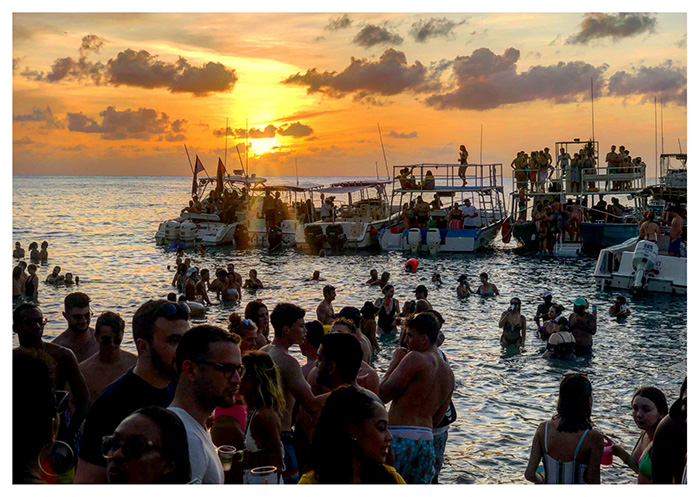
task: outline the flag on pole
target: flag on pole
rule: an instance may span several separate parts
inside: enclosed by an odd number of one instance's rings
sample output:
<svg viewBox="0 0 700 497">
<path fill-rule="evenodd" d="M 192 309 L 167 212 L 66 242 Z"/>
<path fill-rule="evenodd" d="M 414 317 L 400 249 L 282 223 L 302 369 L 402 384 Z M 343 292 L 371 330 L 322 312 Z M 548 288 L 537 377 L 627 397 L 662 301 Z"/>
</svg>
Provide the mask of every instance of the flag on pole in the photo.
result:
<svg viewBox="0 0 700 497">
<path fill-rule="evenodd" d="M 198 156 L 196 156 L 195 168 L 194 168 L 192 188 L 192 196 L 195 196 L 197 193 L 197 175 L 200 171 L 204 171 L 204 167 Z"/>
<path fill-rule="evenodd" d="M 227 172 L 224 165 L 220 158 L 219 158 L 217 170 L 217 185 L 215 190 L 215 194 L 218 198 L 223 191 L 223 175 Z"/>
</svg>

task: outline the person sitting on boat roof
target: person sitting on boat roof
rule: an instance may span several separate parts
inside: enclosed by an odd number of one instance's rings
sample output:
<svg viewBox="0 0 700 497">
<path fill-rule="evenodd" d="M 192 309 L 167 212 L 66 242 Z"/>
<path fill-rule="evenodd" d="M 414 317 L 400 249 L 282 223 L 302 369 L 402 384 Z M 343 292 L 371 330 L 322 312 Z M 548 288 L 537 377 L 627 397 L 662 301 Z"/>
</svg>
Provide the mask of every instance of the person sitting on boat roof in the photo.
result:
<svg viewBox="0 0 700 497">
<path fill-rule="evenodd" d="M 423 185 L 423 189 L 428 190 L 434 190 L 435 188 L 435 178 L 431 170 L 428 170 L 424 178 Z"/>
<path fill-rule="evenodd" d="M 460 146 L 459 162 L 460 166 L 458 170 L 458 176 L 462 179 L 463 183 L 462 186 L 466 186 L 466 174 L 468 161 L 468 152 L 464 144 Z"/>
<path fill-rule="evenodd" d="M 461 209 L 463 218 L 463 228 L 479 226 L 479 214 L 477 209 L 471 203 L 470 199 L 464 199 L 464 204 Z"/>
<path fill-rule="evenodd" d="M 400 184 L 402 189 L 415 189 L 416 187 L 415 179 L 412 175 L 412 172 L 415 166 L 413 166 L 409 169 L 408 167 L 403 168 L 399 171 L 399 175 L 394 179 L 399 179 Z"/>
</svg>

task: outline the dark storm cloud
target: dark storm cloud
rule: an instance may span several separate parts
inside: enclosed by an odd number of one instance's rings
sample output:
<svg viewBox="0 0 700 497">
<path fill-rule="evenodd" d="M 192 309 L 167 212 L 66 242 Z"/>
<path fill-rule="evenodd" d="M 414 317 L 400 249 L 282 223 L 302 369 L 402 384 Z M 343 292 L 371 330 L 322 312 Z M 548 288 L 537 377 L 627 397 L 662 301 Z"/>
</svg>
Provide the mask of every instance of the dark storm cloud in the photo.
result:
<svg viewBox="0 0 700 497">
<path fill-rule="evenodd" d="M 88 56 L 92 53 L 97 53 L 104 47 L 104 39 L 92 34 L 84 37 L 79 51 L 81 55 L 77 60 L 71 57 L 57 58 L 48 73 L 27 69 L 21 74 L 31 80 L 52 83 L 63 81 L 91 82 L 96 85 L 130 86 L 151 89 L 166 89 L 173 93 L 191 93 L 196 96 L 206 96 L 214 92 L 224 92 L 232 90 L 237 80 L 236 71 L 216 62 L 208 62 L 199 67 L 192 66 L 185 58 L 180 57 L 176 63 L 163 62 L 145 50 L 137 51 L 128 48 L 106 63 L 89 61 Z"/>
<path fill-rule="evenodd" d="M 454 36 L 453 29 L 458 26 L 466 23 L 466 19 L 459 22 L 451 21 L 444 17 L 438 18 L 422 19 L 413 23 L 409 31 L 409 35 L 417 42 L 424 43 L 433 38 L 449 38 Z"/>
<path fill-rule="evenodd" d="M 298 138 L 308 136 L 313 134 L 313 130 L 310 126 L 302 124 L 300 122 L 297 122 L 287 125 L 280 126 L 277 131 L 279 135 L 284 136 L 289 136 Z"/>
<path fill-rule="evenodd" d="M 181 56 L 175 64 L 161 61 L 146 51 L 142 50 L 137 52 L 130 49 L 118 54 L 116 58 L 108 62 L 107 74 L 109 83 L 116 86 L 124 85 L 148 88 L 165 88 L 172 92 L 190 92 L 198 96 L 204 96 L 212 92 L 224 92 L 232 89 L 237 79 L 235 70 L 227 68 L 219 63 L 209 62 L 200 67 L 195 67 L 191 65 Z"/>
<path fill-rule="evenodd" d="M 348 14 L 344 14 L 336 18 L 329 18 L 328 25 L 323 29 L 329 31 L 335 31 L 348 28 L 352 25 L 353 21 Z"/>
<path fill-rule="evenodd" d="M 481 48 L 474 51 L 471 56 L 461 56 L 454 59 L 453 66 L 453 73 L 455 84 L 451 91 L 432 95 L 425 100 L 427 104 L 440 110 L 451 109 L 466 109 L 483 110 L 496 108 L 504 105 L 539 100 L 547 100 L 559 103 L 575 101 L 587 96 L 590 89 L 590 78 L 594 77 L 594 83 L 599 93 L 603 82 L 603 73 L 607 69 L 606 65 L 598 67 L 579 61 L 558 64 L 547 66 L 534 66 L 522 73 L 516 73 L 516 64 L 520 57 L 518 49 L 509 48 L 500 56 L 485 48 Z"/>
<path fill-rule="evenodd" d="M 401 133 L 394 131 L 396 130 L 392 130 L 388 132 L 386 136 L 393 138 L 402 139 L 410 139 L 415 138 L 417 137 L 417 133 L 416 131 L 412 131 L 408 133 L 401 132 Z"/>
<path fill-rule="evenodd" d="M 642 13 L 589 13 L 585 15 L 579 32 L 571 36 L 566 40 L 566 44 L 586 44 L 593 40 L 604 38 L 610 38 L 615 41 L 646 33 L 654 34 L 657 20 L 652 14 Z"/>
<path fill-rule="evenodd" d="M 48 105 L 44 110 L 37 107 L 33 107 L 32 112 L 28 114 L 21 114 L 13 116 L 13 121 L 26 123 L 27 122 L 39 122 L 44 123 L 43 128 L 50 129 L 55 129 L 62 128 L 63 124 L 58 120 L 54 116 L 51 109 Z"/>
<path fill-rule="evenodd" d="M 403 39 L 400 35 L 390 32 L 387 28 L 369 24 L 362 29 L 353 39 L 353 43 L 366 48 L 370 48 L 379 44 L 390 44 L 399 45 L 403 43 Z"/>
<path fill-rule="evenodd" d="M 383 53 L 378 61 L 370 61 L 366 59 L 351 58 L 351 64 L 341 72 L 331 71 L 319 72 L 317 68 L 310 69 L 303 75 L 299 73 L 288 78 L 282 83 L 307 86 L 307 93 L 321 92 L 335 98 L 341 98 L 346 95 L 363 92 L 367 95 L 373 94 L 386 96 L 399 94 L 405 91 L 425 91 L 428 80 L 428 69 L 418 61 L 409 67 L 404 53 L 390 48 Z"/>
<path fill-rule="evenodd" d="M 687 76 L 685 67 L 676 67 L 670 61 L 655 67 L 640 66 L 634 73 L 619 71 L 610 77 L 608 84 L 608 95 L 620 97 L 638 96 L 645 100 L 652 99 L 656 96 L 667 102 L 673 102 L 685 107 L 687 100 Z"/>
<path fill-rule="evenodd" d="M 111 106 L 99 114 L 102 119 L 101 124 L 96 120 L 81 113 L 67 113 L 68 129 L 73 132 L 92 133 L 99 133 L 104 140 L 123 140 L 128 139 L 149 140 L 153 138 L 171 141 L 177 141 L 177 133 L 173 136 L 174 127 L 168 116 L 164 113 L 159 113 L 153 109 L 141 108 L 135 111 L 130 109 L 119 111 Z M 175 128 L 181 129 L 182 121 L 175 121 Z"/>
</svg>

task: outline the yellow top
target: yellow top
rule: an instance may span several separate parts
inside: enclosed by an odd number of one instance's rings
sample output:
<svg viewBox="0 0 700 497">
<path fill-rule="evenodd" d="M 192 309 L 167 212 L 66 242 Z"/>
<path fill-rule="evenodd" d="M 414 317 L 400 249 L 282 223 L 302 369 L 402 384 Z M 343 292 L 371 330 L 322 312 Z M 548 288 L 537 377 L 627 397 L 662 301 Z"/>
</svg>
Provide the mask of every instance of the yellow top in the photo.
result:
<svg viewBox="0 0 700 497">
<path fill-rule="evenodd" d="M 301 478 L 298 484 L 319 484 L 318 478 L 313 470 L 304 474 Z M 394 479 L 396 484 L 406 484 L 406 483 L 400 474 L 399 475 L 393 466 L 383 465 L 385 469 L 389 472 Z"/>
</svg>

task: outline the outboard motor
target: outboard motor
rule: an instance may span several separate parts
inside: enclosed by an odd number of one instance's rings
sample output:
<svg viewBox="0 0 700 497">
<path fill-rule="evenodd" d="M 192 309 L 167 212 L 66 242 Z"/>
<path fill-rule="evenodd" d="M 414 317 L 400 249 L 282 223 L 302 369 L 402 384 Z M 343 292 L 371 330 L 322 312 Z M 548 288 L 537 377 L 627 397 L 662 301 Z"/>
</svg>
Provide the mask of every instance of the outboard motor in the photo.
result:
<svg viewBox="0 0 700 497">
<path fill-rule="evenodd" d="M 194 246 L 196 242 L 196 239 L 198 228 L 196 224 L 186 219 L 180 226 L 180 238 L 186 246 Z"/>
<path fill-rule="evenodd" d="M 164 234 L 163 245 L 170 245 L 180 239 L 180 223 L 177 221 L 171 220 L 164 223 Z"/>
<path fill-rule="evenodd" d="M 439 251 L 441 240 L 440 230 L 436 228 L 431 228 L 427 230 L 426 241 L 430 254 L 434 255 Z"/>
<path fill-rule="evenodd" d="M 634 282 L 632 288 L 632 293 L 637 293 L 643 290 L 646 285 L 646 277 L 650 271 L 654 270 L 658 254 L 658 246 L 652 241 L 643 240 L 637 243 L 633 256 L 632 265 L 634 273 Z"/>
<path fill-rule="evenodd" d="M 416 252 L 420 252 L 421 244 L 421 232 L 419 228 L 410 228 L 408 234 L 408 242 L 410 250 L 412 253 Z"/>
<path fill-rule="evenodd" d="M 323 248 L 323 244 L 325 240 L 325 236 L 323 230 L 321 226 L 317 224 L 310 224 L 304 227 L 304 233 L 306 242 L 308 243 L 313 253 L 317 253 Z"/>
<path fill-rule="evenodd" d="M 233 238 L 234 239 L 235 247 L 238 249 L 247 249 L 249 245 L 249 234 L 247 226 L 244 224 L 240 223 L 235 226 Z"/>
<path fill-rule="evenodd" d="M 337 251 L 342 250 L 345 246 L 347 242 L 347 237 L 343 230 L 343 226 L 339 224 L 330 224 L 326 226 L 326 238 L 332 250 Z"/>
<path fill-rule="evenodd" d="M 267 232 L 269 247 L 270 251 L 277 249 L 282 248 L 282 244 L 283 240 L 282 230 L 276 225 L 271 225 Z"/>
</svg>

